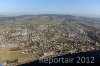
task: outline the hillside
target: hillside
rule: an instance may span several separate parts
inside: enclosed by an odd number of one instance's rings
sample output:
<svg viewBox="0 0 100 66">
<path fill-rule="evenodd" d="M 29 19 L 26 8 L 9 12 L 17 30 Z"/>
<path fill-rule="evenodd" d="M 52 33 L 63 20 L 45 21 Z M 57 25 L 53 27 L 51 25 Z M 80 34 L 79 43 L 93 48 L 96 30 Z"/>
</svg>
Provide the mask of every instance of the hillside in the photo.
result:
<svg viewBox="0 0 100 66">
<path fill-rule="evenodd" d="M 70 15 L 66 15 L 50 14 L 46 14 L 42 15 L 26 15 L 11 17 L 0 17 L 0 50 L 3 50 L 1 51 L 0 52 L 0 59 L 5 65 L 8 64 L 18 64 L 25 63 L 39 59 L 47 57 L 52 57 L 59 56 L 70 53 L 75 53 L 91 51 L 96 50 L 100 50 L 100 20 L 98 19 L 94 19 L 86 17 L 85 18 L 81 17 L 78 17 Z"/>
</svg>

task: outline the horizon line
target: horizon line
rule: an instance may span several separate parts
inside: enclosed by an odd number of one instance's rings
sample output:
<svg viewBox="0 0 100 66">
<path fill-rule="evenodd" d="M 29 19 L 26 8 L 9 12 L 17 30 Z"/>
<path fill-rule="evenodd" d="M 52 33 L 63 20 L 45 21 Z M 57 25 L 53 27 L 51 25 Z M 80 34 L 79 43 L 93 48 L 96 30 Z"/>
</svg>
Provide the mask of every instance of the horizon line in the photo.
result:
<svg viewBox="0 0 100 66">
<path fill-rule="evenodd" d="M 63 14 L 59 13 L 44 13 L 32 14 L 18 14 L 14 13 L 16 14 L 0 14 L 0 16 L 6 16 L 4 17 L 8 16 L 6 17 L 15 16 L 20 16 L 31 15 L 35 15 L 33 16 L 37 15 L 35 16 L 40 15 L 69 15 L 79 17 L 83 17 L 96 18 L 100 18 L 100 16 L 90 16 L 82 15 L 70 14 L 65 14 L 61 13 Z"/>
</svg>

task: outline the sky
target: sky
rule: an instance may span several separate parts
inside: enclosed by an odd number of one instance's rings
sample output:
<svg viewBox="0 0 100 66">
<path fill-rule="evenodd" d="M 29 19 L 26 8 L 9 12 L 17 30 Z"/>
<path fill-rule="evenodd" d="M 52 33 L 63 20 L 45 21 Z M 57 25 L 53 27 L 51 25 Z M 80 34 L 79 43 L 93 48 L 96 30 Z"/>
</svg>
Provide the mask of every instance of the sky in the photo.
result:
<svg viewBox="0 0 100 66">
<path fill-rule="evenodd" d="M 67 14 L 76 15 L 89 16 L 100 17 L 100 0 L 0 0 L 0 15 L 16 15 L 29 14 L 33 15 L 34 14 Z"/>
</svg>

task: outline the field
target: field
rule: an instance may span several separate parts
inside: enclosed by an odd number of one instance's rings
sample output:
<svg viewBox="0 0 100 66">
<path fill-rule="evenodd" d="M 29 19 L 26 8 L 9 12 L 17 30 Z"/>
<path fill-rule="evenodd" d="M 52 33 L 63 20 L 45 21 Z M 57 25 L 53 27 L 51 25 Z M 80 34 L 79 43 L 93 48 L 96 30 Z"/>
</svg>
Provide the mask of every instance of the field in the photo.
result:
<svg viewBox="0 0 100 66">
<path fill-rule="evenodd" d="M 16 60 L 18 60 L 15 62 L 26 62 L 28 60 L 32 59 L 31 56 L 31 54 L 24 54 L 19 50 L 17 50 L 11 51 L 12 47 L 7 47 L 9 48 L 0 48 L 0 58 L 3 62 L 9 63 L 7 64 L 12 63 Z M 35 57 L 34 58 L 35 60 Z M 9 62 L 7 62 L 7 61 L 8 61 Z"/>
</svg>

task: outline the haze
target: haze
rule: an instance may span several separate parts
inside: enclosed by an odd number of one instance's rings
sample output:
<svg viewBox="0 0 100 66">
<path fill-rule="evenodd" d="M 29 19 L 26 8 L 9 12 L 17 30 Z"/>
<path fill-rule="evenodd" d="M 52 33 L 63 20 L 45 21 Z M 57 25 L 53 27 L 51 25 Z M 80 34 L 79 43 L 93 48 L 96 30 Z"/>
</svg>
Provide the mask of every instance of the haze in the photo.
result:
<svg viewBox="0 0 100 66">
<path fill-rule="evenodd" d="M 0 0 L 0 15 L 19 15 L 30 14 L 28 15 L 32 14 L 30 15 L 35 14 L 67 14 L 83 16 L 99 17 L 100 17 L 100 0 Z"/>
</svg>

